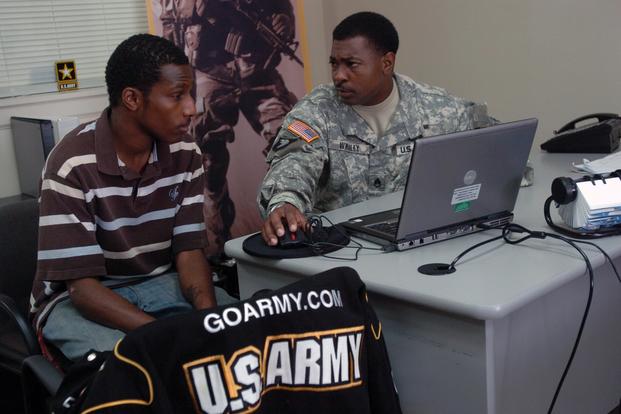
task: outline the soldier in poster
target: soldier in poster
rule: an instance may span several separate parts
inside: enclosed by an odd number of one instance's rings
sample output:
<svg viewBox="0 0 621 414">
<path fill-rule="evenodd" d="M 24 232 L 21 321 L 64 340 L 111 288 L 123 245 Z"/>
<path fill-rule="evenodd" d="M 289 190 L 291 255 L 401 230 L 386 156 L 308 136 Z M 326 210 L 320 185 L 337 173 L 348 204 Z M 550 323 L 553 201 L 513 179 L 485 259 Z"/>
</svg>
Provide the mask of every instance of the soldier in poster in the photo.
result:
<svg viewBox="0 0 621 414">
<path fill-rule="evenodd" d="M 162 24 L 163 36 L 184 49 L 195 71 L 195 93 L 199 115 L 192 122 L 191 131 L 203 153 L 206 182 L 205 194 L 210 205 L 206 215 L 208 231 L 214 235 L 216 257 L 222 253 L 224 243 L 231 238 L 231 227 L 235 218 L 235 206 L 230 196 L 227 179 L 230 157 L 228 145 L 235 140 L 234 126 L 238 123 L 240 111 L 255 132 L 265 139 L 264 155 L 268 152 L 285 116 L 298 99 L 289 91 L 277 69 L 283 55 L 302 65 L 295 53 L 297 45 L 294 41 L 295 18 L 290 0 L 161 0 L 162 12 L 160 16 Z"/>
</svg>

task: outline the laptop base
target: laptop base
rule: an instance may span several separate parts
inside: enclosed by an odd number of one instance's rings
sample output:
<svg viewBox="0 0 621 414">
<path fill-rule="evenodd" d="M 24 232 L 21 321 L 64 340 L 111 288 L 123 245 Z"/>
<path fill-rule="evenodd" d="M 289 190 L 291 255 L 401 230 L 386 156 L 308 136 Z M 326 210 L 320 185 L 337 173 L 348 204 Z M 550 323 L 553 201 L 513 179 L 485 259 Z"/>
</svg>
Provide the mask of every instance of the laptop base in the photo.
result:
<svg viewBox="0 0 621 414">
<path fill-rule="evenodd" d="M 463 223 L 423 233 L 410 235 L 406 238 L 398 241 L 390 241 L 385 238 L 373 235 L 366 232 L 359 232 L 352 228 L 347 226 L 347 231 L 350 235 L 382 246 L 383 250 L 387 252 L 396 250 L 400 251 L 407 250 L 429 244 L 462 236 L 484 230 L 490 227 L 501 227 L 513 221 L 513 213 L 508 213 L 501 215 Z"/>
</svg>

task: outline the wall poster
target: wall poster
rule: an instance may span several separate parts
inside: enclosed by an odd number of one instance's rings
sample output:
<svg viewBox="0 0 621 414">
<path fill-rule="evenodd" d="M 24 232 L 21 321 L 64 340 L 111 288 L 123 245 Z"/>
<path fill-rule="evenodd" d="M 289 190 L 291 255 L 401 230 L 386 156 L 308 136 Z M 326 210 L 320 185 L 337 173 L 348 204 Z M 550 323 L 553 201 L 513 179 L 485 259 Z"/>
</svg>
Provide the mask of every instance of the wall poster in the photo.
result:
<svg viewBox="0 0 621 414">
<path fill-rule="evenodd" d="M 302 0 L 146 0 L 150 32 L 164 37 L 172 41 L 184 50 L 195 70 L 195 93 L 197 113 L 191 124 L 191 132 L 202 151 L 206 178 L 204 213 L 209 241 L 208 255 L 214 258 L 221 255 L 225 240 L 260 230 L 261 221 L 256 204 L 257 191 L 267 168 L 265 157 L 286 113 L 310 88 L 310 69 L 307 64 L 304 17 Z"/>
</svg>

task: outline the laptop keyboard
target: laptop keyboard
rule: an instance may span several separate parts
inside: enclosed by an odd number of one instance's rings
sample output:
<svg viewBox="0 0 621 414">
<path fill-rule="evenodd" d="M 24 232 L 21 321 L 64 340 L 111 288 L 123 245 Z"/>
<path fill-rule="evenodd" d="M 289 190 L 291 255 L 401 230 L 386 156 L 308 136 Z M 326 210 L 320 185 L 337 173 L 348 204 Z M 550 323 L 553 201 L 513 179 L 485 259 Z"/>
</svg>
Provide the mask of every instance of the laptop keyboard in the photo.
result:
<svg viewBox="0 0 621 414">
<path fill-rule="evenodd" d="M 388 234 L 396 234 L 398 225 L 398 221 L 392 221 L 390 222 L 383 222 L 367 226 L 367 228 L 378 231 Z"/>
</svg>

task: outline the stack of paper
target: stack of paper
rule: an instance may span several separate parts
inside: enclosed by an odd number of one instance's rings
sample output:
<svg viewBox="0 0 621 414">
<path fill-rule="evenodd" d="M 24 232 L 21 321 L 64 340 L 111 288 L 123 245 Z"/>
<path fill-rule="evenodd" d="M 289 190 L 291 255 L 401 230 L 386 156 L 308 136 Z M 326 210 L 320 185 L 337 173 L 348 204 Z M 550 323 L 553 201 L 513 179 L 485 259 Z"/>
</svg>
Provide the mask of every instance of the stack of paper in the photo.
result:
<svg viewBox="0 0 621 414">
<path fill-rule="evenodd" d="M 621 179 L 614 177 L 610 177 L 604 180 L 600 179 L 598 180 L 577 182 L 577 196 L 575 201 L 569 204 L 559 206 L 559 212 L 565 223 L 575 228 L 594 229 L 613 225 L 617 224 L 621 224 Z"/>
<path fill-rule="evenodd" d="M 574 169 L 580 172 L 585 172 L 591 174 L 601 174 L 606 173 L 613 172 L 618 169 L 621 169 L 621 152 L 616 152 L 596 160 L 591 161 L 587 159 L 583 159 L 583 164 L 573 164 Z"/>
</svg>

